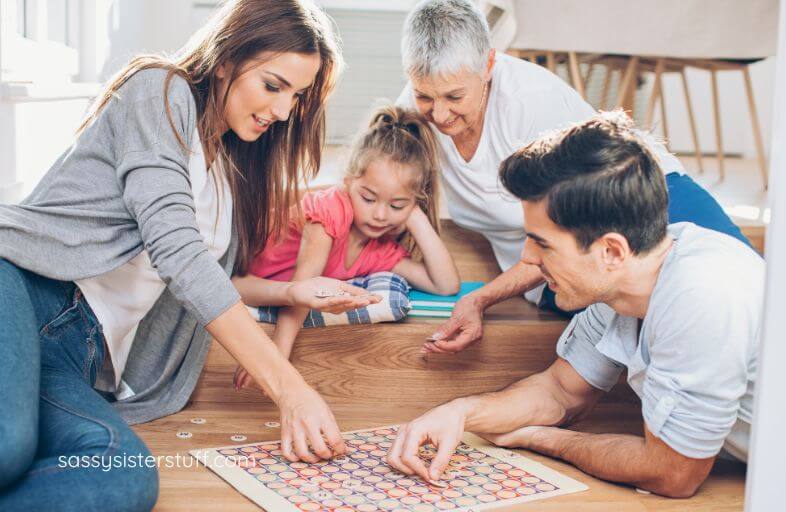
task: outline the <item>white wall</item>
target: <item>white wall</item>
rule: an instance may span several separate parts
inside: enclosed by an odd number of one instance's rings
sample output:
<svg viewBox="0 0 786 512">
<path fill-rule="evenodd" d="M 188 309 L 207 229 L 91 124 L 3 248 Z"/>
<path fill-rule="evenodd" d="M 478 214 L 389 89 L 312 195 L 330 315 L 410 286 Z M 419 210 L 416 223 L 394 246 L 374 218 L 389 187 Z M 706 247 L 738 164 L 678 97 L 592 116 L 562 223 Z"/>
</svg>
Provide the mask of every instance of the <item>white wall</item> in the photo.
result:
<svg viewBox="0 0 786 512">
<path fill-rule="evenodd" d="M 31 192 L 36 184 L 52 164 L 73 141 L 75 131 L 89 103 L 88 97 L 77 97 L 71 98 L 24 98 L 20 97 L 0 99 L 0 203 L 8 203 L 17 202 Z"/>
</svg>

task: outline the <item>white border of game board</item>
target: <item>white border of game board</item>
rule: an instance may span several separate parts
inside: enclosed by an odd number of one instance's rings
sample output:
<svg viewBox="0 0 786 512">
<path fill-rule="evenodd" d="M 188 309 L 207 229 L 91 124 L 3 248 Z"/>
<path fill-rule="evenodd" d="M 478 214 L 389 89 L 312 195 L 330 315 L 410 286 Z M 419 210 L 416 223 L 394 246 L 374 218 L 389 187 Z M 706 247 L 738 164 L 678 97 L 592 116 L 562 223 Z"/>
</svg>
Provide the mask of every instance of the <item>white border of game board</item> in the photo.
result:
<svg viewBox="0 0 786 512">
<path fill-rule="evenodd" d="M 588 490 L 588 486 L 526 457 L 519 451 L 505 449 L 493 446 L 481 438 L 470 433 L 465 433 L 462 439 L 464 443 L 477 450 L 497 458 L 526 471 L 559 488 L 555 490 L 487 504 L 482 504 L 469 507 L 459 507 L 451 510 L 455 512 L 470 512 L 493 509 Z M 257 441 L 252 443 L 231 445 L 213 448 L 192 450 L 189 453 L 246 497 L 268 512 L 290 512 L 300 510 L 285 498 L 268 489 L 264 485 L 238 466 L 225 466 L 217 468 L 216 460 L 227 458 L 218 451 L 228 449 L 238 449 L 259 444 L 279 444 L 281 441 Z M 398 425 L 368 428 L 342 433 L 349 434 L 387 428 L 398 428 Z"/>
</svg>

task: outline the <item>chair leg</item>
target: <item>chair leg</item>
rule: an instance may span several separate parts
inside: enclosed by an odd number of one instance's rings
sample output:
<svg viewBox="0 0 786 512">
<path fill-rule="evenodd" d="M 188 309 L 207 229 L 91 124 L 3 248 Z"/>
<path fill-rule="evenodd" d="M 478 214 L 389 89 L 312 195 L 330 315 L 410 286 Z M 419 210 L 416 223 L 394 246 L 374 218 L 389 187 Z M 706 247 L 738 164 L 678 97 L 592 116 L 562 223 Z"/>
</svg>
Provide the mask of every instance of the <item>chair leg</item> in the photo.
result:
<svg viewBox="0 0 786 512">
<path fill-rule="evenodd" d="M 744 78 L 749 110 L 754 138 L 760 170 L 765 190 L 768 188 L 768 171 L 758 116 L 752 86 L 749 70 L 747 66 L 742 69 Z"/>
<path fill-rule="evenodd" d="M 670 142 L 668 126 L 665 99 L 665 95 L 663 94 L 662 73 L 657 79 L 659 83 L 659 93 L 661 116 L 662 127 L 664 136 L 664 144 L 666 148 L 670 150 Z"/>
<path fill-rule="evenodd" d="M 710 70 L 711 74 L 714 119 L 715 123 L 715 127 L 717 159 L 719 168 L 719 172 L 721 181 L 725 180 L 725 168 L 723 144 L 721 120 L 719 102 L 717 79 L 717 72 L 714 68 Z"/>
<path fill-rule="evenodd" d="M 644 125 L 646 129 L 652 129 L 654 116 L 655 105 L 658 98 L 662 93 L 661 87 L 662 85 L 660 77 L 663 72 L 665 63 L 663 59 L 658 59 L 655 65 L 653 86 L 649 100 Z"/>
<path fill-rule="evenodd" d="M 579 94 L 583 98 L 585 98 L 585 89 L 581 74 L 576 52 L 568 52 L 569 69 L 569 73 L 571 77 L 573 87 Z"/>
<path fill-rule="evenodd" d="M 680 71 L 682 80 L 683 88 L 689 120 L 692 138 L 694 145 L 698 168 L 700 173 L 704 172 L 702 157 L 695 119 L 686 75 L 684 68 Z"/>
<path fill-rule="evenodd" d="M 587 87 L 590 81 L 595 66 L 594 62 L 590 62 L 588 66 L 587 71 L 584 77 L 583 81 L 585 85 L 585 89 Z"/>
<path fill-rule="evenodd" d="M 616 70 L 606 65 L 606 71 L 601 91 L 600 104 L 600 110 L 606 110 L 608 103 L 608 98 L 611 84 L 613 76 L 616 72 Z"/>
<path fill-rule="evenodd" d="M 622 108 L 630 112 L 631 118 L 633 114 L 633 99 L 635 88 L 635 83 L 638 65 L 640 59 L 636 56 L 632 56 L 629 60 L 623 75 L 619 89 L 618 96 L 616 104 L 616 108 Z"/>
<path fill-rule="evenodd" d="M 552 51 L 547 51 L 546 53 L 546 57 L 547 69 L 552 72 L 556 74 L 556 68 L 555 53 Z"/>
</svg>

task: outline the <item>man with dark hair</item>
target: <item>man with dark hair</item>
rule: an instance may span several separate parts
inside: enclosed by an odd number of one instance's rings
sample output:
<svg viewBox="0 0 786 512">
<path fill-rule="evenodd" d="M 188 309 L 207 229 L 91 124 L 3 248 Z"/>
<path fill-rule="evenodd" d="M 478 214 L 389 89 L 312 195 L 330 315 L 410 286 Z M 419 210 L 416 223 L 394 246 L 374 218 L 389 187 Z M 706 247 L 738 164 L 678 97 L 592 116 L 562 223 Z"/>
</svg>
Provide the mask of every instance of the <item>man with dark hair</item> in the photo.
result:
<svg viewBox="0 0 786 512">
<path fill-rule="evenodd" d="M 658 163 L 621 114 L 603 114 L 572 128 L 542 138 L 509 157 L 501 167 L 501 180 L 508 190 L 522 200 L 527 234 L 522 261 L 539 267 L 556 295 L 556 305 L 565 310 L 586 309 L 574 317 L 557 343 L 557 360 L 546 370 L 522 380 L 499 392 L 455 399 L 403 426 L 387 457 L 391 466 L 433 480 L 440 478 L 464 430 L 477 432 L 498 445 L 525 448 L 564 460 L 601 479 L 625 483 L 666 496 L 687 497 L 695 494 L 721 451 L 745 462 L 751 421 L 764 281 L 764 262 L 749 246 L 730 236 L 684 222 L 666 227 L 667 191 Z M 601 395 L 615 384 L 625 369 L 629 386 L 641 397 L 644 436 L 579 433 L 562 428 L 589 414 Z M 426 441 L 436 444 L 439 451 L 428 469 L 418 457 L 418 446 Z"/>
</svg>

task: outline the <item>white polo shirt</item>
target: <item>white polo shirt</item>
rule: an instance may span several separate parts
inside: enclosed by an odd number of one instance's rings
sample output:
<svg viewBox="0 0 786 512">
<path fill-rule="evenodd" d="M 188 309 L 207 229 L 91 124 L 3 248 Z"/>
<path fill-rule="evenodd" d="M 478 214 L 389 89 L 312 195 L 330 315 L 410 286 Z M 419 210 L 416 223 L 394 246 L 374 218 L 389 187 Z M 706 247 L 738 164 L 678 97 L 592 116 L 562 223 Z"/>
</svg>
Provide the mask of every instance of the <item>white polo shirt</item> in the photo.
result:
<svg viewBox="0 0 786 512">
<path fill-rule="evenodd" d="M 483 234 L 490 243 L 498 263 L 503 272 L 518 262 L 525 240 L 523 213 L 520 201 L 505 191 L 498 177 L 500 164 L 514 152 L 547 132 L 586 120 L 596 114 L 595 110 L 566 82 L 545 68 L 505 54 L 498 54 L 493 72 L 487 108 L 479 146 L 470 161 L 464 161 L 451 138 L 434 129 L 443 154 L 441 181 L 449 213 L 453 221 L 459 226 Z M 665 172 L 685 172 L 679 161 L 649 135 L 644 135 L 651 143 Z M 398 105 L 417 110 L 412 84 L 408 83 L 397 101 Z M 542 287 L 526 293 L 526 297 L 535 302 L 539 301 Z"/>
<path fill-rule="evenodd" d="M 616 383 L 623 369 L 627 369 L 629 385 L 642 400 L 642 414 L 648 430 L 680 454 L 694 459 L 716 456 L 722 448 L 743 462 L 747 458 L 749 434 L 753 413 L 753 393 L 757 370 L 757 354 L 764 294 L 765 266 L 763 259 L 749 247 L 732 237 L 688 223 L 678 223 L 668 227 L 674 243 L 662 266 L 645 316 L 639 330 L 639 319 L 621 316 L 604 304 L 593 305 L 574 317 L 558 341 L 557 352 L 592 386 L 607 391 Z"/>
</svg>

